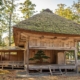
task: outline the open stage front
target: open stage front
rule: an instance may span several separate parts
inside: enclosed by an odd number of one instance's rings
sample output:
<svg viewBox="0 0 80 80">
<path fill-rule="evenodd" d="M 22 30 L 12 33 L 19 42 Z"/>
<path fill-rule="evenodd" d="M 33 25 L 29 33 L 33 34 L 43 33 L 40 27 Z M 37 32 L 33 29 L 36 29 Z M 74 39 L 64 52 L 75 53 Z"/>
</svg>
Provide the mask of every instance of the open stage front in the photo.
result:
<svg viewBox="0 0 80 80">
<path fill-rule="evenodd" d="M 53 65 L 51 64 L 56 65 L 74 65 L 76 62 L 75 58 L 75 54 L 74 49 L 72 54 L 71 52 L 72 55 L 72 58 L 69 59 L 69 55 L 71 54 L 67 54 L 68 51 L 72 51 L 73 50 L 49 50 L 43 49 L 43 50 L 45 54 L 45 55 L 49 57 L 46 61 L 46 59 L 44 59 L 44 63 L 42 64 L 49 64 Z M 29 59 L 33 57 L 34 57 L 35 53 L 37 53 L 38 49 L 30 49 L 29 52 Z M 40 64 L 38 63 L 34 60 L 29 60 L 29 64 Z M 27 61 L 27 60 L 26 59 L 26 61 Z"/>
<path fill-rule="evenodd" d="M 24 66 L 28 64 L 23 62 L 26 62 L 24 61 L 27 59 L 27 55 L 24 55 L 24 49 L 17 47 L 8 47 L 0 49 L 0 68 L 5 69 L 10 69 L 8 68 L 13 69 L 17 68 L 19 69 L 23 69 L 26 67 Z M 66 69 L 71 68 L 69 69 L 75 68 L 75 60 L 71 61 L 68 62 L 71 64 L 66 64 L 66 58 L 65 60 L 66 55 L 65 57 L 65 51 L 63 50 L 43 50 L 48 57 L 51 57 L 45 62 L 47 63 L 44 63 L 40 65 L 41 64 L 36 64 L 35 61 L 32 61 L 28 60 L 29 62 L 29 67 L 30 71 L 32 69 L 36 70 L 34 69 L 40 69 L 38 68 L 43 69 L 50 69 L 48 68 L 55 69 L 63 69 L 68 68 Z M 29 52 L 29 58 L 28 59 L 34 56 L 34 54 L 39 50 L 35 49 L 30 49 Z M 26 58 L 25 60 L 25 58 L 26 56 Z"/>
</svg>

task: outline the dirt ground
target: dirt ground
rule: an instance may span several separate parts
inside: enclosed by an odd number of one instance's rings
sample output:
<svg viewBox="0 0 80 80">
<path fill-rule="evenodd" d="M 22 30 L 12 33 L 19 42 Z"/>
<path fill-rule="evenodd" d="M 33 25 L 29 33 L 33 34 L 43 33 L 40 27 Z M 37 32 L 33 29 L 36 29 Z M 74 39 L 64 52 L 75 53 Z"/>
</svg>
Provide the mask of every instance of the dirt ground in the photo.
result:
<svg viewBox="0 0 80 80">
<path fill-rule="evenodd" d="M 45 77 L 34 78 L 22 79 L 14 79 L 17 80 L 80 80 L 80 77 L 76 76 L 78 77 L 74 77 L 62 76 L 49 76 Z"/>
<path fill-rule="evenodd" d="M 26 77 L 26 78 L 16 78 L 15 76 L 16 76 L 16 71 L 10 71 L 10 73 L 6 73 L 6 74 L 0 74 L 0 80 L 80 80 L 80 74 L 77 75 L 75 74 L 73 75 L 72 73 L 71 75 L 53 75 L 53 76 L 47 75 L 48 76 Z M 6 71 L 7 72 L 7 71 Z M 15 77 L 15 78 L 14 77 Z"/>
<path fill-rule="evenodd" d="M 1 77 L 0 80 L 80 80 L 80 76 L 42 76 L 44 77 L 40 77 L 30 78 L 15 78 L 15 79 L 7 77 L 3 79 Z"/>
</svg>

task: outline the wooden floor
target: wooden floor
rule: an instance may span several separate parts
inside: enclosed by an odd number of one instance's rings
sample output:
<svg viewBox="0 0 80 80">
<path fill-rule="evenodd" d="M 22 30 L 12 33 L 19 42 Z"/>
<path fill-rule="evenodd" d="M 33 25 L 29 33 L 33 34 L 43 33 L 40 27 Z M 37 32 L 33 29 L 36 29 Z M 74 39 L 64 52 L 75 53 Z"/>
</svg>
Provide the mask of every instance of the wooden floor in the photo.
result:
<svg viewBox="0 0 80 80">
<path fill-rule="evenodd" d="M 39 72 L 39 69 L 41 74 L 43 70 L 49 70 L 50 74 L 52 75 L 54 73 L 59 74 L 63 74 L 62 70 L 64 70 L 65 74 L 66 72 L 67 74 L 68 70 L 72 70 L 76 72 L 76 66 L 74 65 L 57 65 L 51 64 L 53 65 L 29 65 L 29 70 L 38 70 Z"/>
<path fill-rule="evenodd" d="M 57 65 L 51 64 L 49 65 L 29 65 L 29 69 L 37 69 L 41 68 L 44 69 L 48 69 L 50 67 L 52 69 L 59 69 L 57 68 L 64 69 L 66 68 L 69 69 L 73 68 L 72 69 L 77 67 L 74 65 Z"/>
<path fill-rule="evenodd" d="M 50 69 L 48 68 L 55 69 L 72 69 L 77 67 L 74 65 L 63 65 L 51 64 L 39 65 L 31 65 L 30 63 L 29 68 L 30 69 L 42 69 L 40 68 L 45 69 Z M 0 67 L 2 67 L 2 68 L 7 66 L 11 66 L 13 69 L 13 67 L 17 67 L 24 66 L 24 62 L 22 61 L 0 61 Z M 27 65 L 26 66 L 27 68 Z"/>
</svg>

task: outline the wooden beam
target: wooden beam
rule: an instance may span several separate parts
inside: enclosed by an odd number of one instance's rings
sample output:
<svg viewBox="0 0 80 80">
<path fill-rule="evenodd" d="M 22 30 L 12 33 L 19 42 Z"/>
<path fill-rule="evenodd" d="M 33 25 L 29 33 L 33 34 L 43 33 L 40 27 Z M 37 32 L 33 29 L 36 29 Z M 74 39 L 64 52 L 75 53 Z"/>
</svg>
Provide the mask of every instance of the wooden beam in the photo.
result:
<svg viewBox="0 0 80 80">
<path fill-rule="evenodd" d="M 33 37 L 39 39 L 42 37 L 42 39 L 47 39 L 52 40 L 59 39 L 64 40 L 75 39 L 80 41 L 80 37 L 76 37 L 78 36 L 74 37 L 61 36 L 54 36 L 56 35 L 52 36 L 50 35 L 48 36 L 44 34 L 43 35 L 39 34 L 36 34 L 32 33 L 34 34 L 24 32 L 20 34 L 22 35 L 20 36 L 28 37 L 28 36 Z M 32 36 L 32 35 L 33 35 L 34 36 Z M 56 37 L 56 38 L 55 39 L 55 37 Z"/>
<path fill-rule="evenodd" d="M 60 37 L 52 36 L 48 36 L 44 34 L 45 35 L 35 34 L 27 33 L 23 32 L 22 34 L 21 32 L 21 36 L 28 37 L 29 36 L 33 37 L 37 38 L 41 38 L 44 39 L 42 38 L 51 39 L 64 39 L 62 40 L 66 39 L 69 39 L 69 37 Z M 33 35 L 34 36 L 32 36 L 32 35 Z"/>
<path fill-rule="evenodd" d="M 29 34 L 27 35 L 23 33 L 21 33 L 21 36 L 28 37 Z"/>
<path fill-rule="evenodd" d="M 65 37 L 63 36 L 70 37 L 80 37 L 80 35 L 76 34 L 66 34 L 54 33 L 45 32 L 35 31 L 30 30 L 22 29 L 15 27 L 12 29 L 17 32 L 18 31 L 22 32 L 20 33 L 25 32 L 25 33 L 28 32 L 26 33 L 37 34 L 44 35 L 44 34 L 48 36 L 52 36 L 50 35 L 55 36 L 59 36 L 63 37 L 61 36 Z"/>
<path fill-rule="evenodd" d="M 28 48 L 33 49 L 41 49 L 45 50 L 43 49 L 48 50 L 75 50 L 75 48 L 70 48 L 58 47 L 47 47 L 35 46 L 31 46 Z"/>
</svg>

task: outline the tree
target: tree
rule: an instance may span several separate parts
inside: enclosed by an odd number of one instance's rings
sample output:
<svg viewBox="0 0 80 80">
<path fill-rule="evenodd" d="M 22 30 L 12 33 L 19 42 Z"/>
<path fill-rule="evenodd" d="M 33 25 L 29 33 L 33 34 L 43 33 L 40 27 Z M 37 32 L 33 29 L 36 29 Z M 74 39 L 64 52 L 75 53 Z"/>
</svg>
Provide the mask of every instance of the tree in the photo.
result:
<svg viewBox="0 0 80 80">
<path fill-rule="evenodd" d="M 70 7 L 65 7 L 65 4 L 58 4 L 58 9 L 55 10 L 55 13 L 58 15 L 66 18 L 74 21 L 78 23 L 80 22 L 80 11 L 79 13 L 80 9 L 79 6 L 80 8 L 80 3 L 79 2 L 77 3 L 72 3 L 74 4 Z"/>
<path fill-rule="evenodd" d="M 0 5 L 2 5 L 2 0 L 0 0 Z"/>
<path fill-rule="evenodd" d="M 64 17 L 71 20 L 73 19 L 74 15 L 70 7 L 65 8 L 66 5 L 64 4 L 58 4 L 58 9 L 56 9 L 55 13 L 60 16 Z"/>
<path fill-rule="evenodd" d="M 5 14 L 4 13 L 4 7 L 5 9 L 3 2 L 5 0 L 0 0 L 0 45 L 1 47 L 3 43 L 2 36 L 6 29 L 4 19 Z"/>
<path fill-rule="evenodd" d="M 78 13 L 80 13 L 80 1 L 76 2 L 78 3 L 74 2 L 72 6 L 74 10 Z"/>
<path fill-rule="evenodd" d="M 46 56 L 44 52 L 45 51 L 39 50 L 38 50 L 36 54 L 35 53 L 34 57 L 29 59 L 30 60 L 37 60 L 40 65 L 41 62 L 41 65 L 44 61 L 44 59 L 49 59 L 51 57 Z"/>
<path fill-rule="evenodd" d="M 0 28 L 0 39 L 1 43 L 3 43 L 2 40 L 1 40 L 4 33 L 9 33 L 9 37 L 8 35 L 9 39 L 9 44 L 10 46 L 12 42 L 11 38 L 12 34 L 12 25 L 13 25 L 21 20 L 18 19 L 18 16 L 15 12 L 16 8 L 16 4 L 12 2 L 13 0 L 4 0 L 4 4 L 0 6 L 5 8 L 2 10 L 0 10 L 1 17 L 0 18 L 0 25 L 1 23 Z M 12 14 L 13 12 L 13 16 Z M 15 2 L 16 1 L 14 1 L 14 2 Z"/>
<path fill-rule="evenodd" d="M 20 3 L 21 5 L 20 10 L 23 15 L 24 20 L 25 19 L 28 18 L 33 15 L 33 14 L 35 11 L 34 12 L 35 8 L 36 5 L 34 4 L 29 0 L 25 0 L 24 3 Z"/>
<path fill-rule="evenodd" d="M 64 17 L 64 10 L 65 4 L 58 4 L 57 7 L 58 5 L 58 9 L 56 9 L 55 13 L 59 15 Z"/>
<path fill-rule="evenodd" d="M 78 23 L 80 23 L 80 2 L 79 0 L 76 4 L 75 1 L 72 6 L 73 13 L 77 16 L 76 17 L 75 21 Z"/>
<path fill-rule="evenodd" d="M 12 29 L 13 29 L 12 26 L 16 23 L 18 23 L 20 21 L 20 19 L 18 15 L 16 12 L 17 9 L 16 8 L 18 7 L 17 3 L 15 3 L 16 0 L 0 0 L 0 42 L 2 44 L 3 42 L 2 42 L 3 40 L 2 40 L 2 37 L 4 33 L 7 33 L 8 34 L 9 33 L 9 36 L 8 36 L 9 37 L 9 46 L 11 46 L 12 43 L 11 37 L 13 33 L 12 33 Z M 24 9 L 27 9 L 27 14 L 26 15 L 27 15 L 27 17 L 30 17 L 34 13 L 34 7 L 36 6 L 34 4 L 32 4 L 32 2 L 28 0 L 27 0 L 23 3 L 21 5 L 19 4 L 19 6 L 21 6 L 22 8 L 21 10 L 24 8 Z M 22 11 L 24 13 L 25 12 L 26 13 L 26 10 L 25 11 L 24 10 Z M 26 4 L 24 5 L 24 4 Z M 23 6 L 25 6 L 23 7 Z"/>
</svg>

